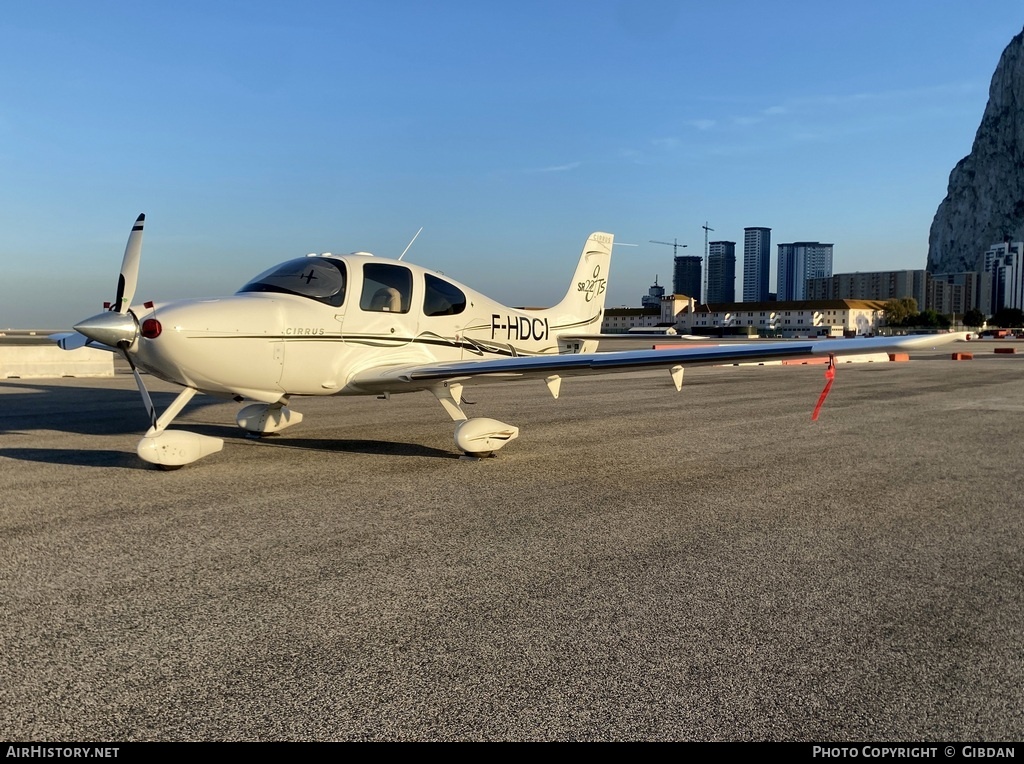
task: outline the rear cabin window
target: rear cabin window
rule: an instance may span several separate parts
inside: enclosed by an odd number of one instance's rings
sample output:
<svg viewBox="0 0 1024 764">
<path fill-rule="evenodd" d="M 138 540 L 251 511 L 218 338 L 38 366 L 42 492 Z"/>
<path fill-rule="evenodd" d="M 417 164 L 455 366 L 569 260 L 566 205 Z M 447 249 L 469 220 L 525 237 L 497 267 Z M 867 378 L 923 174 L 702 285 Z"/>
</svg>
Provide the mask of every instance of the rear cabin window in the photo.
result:
<svg viewBox="0 0 1024 764">
<path fill-rule="evenodd" d="M 466 305 L 466 298 L 462 290 L 449 282 L 429 274 L 425 274 L 424 315 L 431 316 L 455 315 L 464 312 Z"/>
<path fill-rule="evenodd" d="M 380 312 L 407 313 L 411 309 L 412 279 L 411 271 L 404 267 L 392 265 L 371 263 L 363 265 L 363 287 L 359 305 L 363 311 Z"/>
</svg>

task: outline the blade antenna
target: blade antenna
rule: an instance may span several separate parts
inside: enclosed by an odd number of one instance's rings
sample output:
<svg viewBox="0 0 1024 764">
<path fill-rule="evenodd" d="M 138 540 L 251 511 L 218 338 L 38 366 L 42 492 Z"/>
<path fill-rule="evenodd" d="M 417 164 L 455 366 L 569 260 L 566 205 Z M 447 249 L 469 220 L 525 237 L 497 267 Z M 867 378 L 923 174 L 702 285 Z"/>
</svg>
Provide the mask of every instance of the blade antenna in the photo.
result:
<svg viewBox="0 0 1024 764">
<path fill-rule="evenodd" d="M 400 262 L 404 256 L 409 250 L 416 239 L 422 231 L 424 227 L 421 227 L 414 236 L 398 259 Z"/>
</svg>

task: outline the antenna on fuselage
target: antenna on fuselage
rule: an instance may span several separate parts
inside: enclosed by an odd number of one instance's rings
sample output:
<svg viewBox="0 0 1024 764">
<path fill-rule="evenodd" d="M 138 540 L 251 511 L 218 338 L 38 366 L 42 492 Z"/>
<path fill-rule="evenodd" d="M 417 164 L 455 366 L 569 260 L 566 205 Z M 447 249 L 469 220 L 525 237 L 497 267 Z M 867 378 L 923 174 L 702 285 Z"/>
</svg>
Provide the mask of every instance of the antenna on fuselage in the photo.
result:
<svg viewBox="0 0 1024 764">
<path fill-rule="evenodd" d="M 412 246 L 418 236 L 422 232 L 423 228 L 422 226 L 414 236 L 398 259 L 400 261 Z"/>
</svg>

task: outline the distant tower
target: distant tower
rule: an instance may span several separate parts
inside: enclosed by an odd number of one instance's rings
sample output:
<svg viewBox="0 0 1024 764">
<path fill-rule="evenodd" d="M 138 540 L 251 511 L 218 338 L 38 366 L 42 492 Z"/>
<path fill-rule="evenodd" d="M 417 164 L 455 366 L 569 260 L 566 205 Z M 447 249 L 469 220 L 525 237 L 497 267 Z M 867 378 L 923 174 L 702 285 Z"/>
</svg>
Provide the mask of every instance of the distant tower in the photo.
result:
<svg viewBox="0 0 1024 764">
<path fill-rule="evenodd" d="M 701 296 L 702 258 L 698 256 L 675 256 L 674 264 L 673 293 L 679 295 L 684 295 L 695 298 L 699 303 Z"/>
<path fill-rule="evenodd" d="M 743 302 L 761 302 L 769 300 L 769 286 L 771 229 L 764 227 L 746 227 L 744 231 L 743 295 Z"/>
<path fill-rule="evenodd" d="M 654 284 L 649 289 L 648 294 L 643 296 L 641 301 L 642 307 L 655 306 L 660 309 L 661 305 L 661 301 L 666 289 L 658 284 L 658 277 L 656 276 Z"/>
<path fill-rule="evenodd" d="M 832 276 L 833 258 L 833 244 L 814 242 L 796 242 L 778 245 L 778 264 L 777 283 L 778 301 L 808 299 L 807 280 L 815 278 L 827 278 Z"/>
<path fill-rule="evenodd" d="M 735 272 L 736 260 L 735 251 L 736 243 L 728 241 L 709 242 L 708 257 L 706 302 L 710 304 L 731 303 L 735 302 Z"/>
</svg>

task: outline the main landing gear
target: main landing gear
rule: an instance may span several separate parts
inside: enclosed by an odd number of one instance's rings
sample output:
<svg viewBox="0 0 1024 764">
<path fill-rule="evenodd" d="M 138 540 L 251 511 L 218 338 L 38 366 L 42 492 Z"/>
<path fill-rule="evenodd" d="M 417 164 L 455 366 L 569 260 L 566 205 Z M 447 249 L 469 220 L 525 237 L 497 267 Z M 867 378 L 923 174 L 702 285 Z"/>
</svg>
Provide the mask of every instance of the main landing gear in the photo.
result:
<svg viewBox="0 0 1024 764">
<path fill-rule="evenodd" d="M 456 446 L 468 457 L 483 458 L 491 456 L 509 442 L 517 438 L 519 434 L 519 428 L 490 418 L 468 418 L 461 406 L 462 384 L 446 382 L 431 389 L 453 421 L 457 422 L 454 435 Z"/>
</svg>

